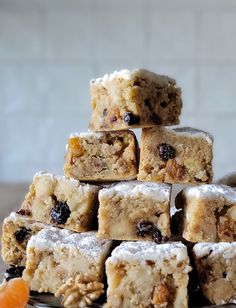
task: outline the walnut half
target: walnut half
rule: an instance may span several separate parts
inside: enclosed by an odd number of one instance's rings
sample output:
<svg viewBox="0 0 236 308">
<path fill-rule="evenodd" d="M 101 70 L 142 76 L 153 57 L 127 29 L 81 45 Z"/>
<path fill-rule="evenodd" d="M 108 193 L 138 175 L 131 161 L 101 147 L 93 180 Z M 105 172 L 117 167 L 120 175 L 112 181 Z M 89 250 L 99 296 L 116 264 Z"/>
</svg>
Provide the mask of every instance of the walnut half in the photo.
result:
<svg viewBox="0 0 236 308">
<path fill-rule="evenodd" d="M 56 297 L 63 297 L 62 303 L 64 307 L 71 308 L 76 308 L 87 307 L 90 305 L 104 293 L 104 287 L 103 283 L 97 281 L 92 277 L 85 275 L 77 275 L 75 279 L 71 278 L 66 281 L 57 291 L 55 294 Z"/>
<path fill-rule="evenodd" d="M 152 303 L 153 304 L 155 308 L 166 307 L 167 307 L 169 299 L 170 294 L 166 283 L 163 282 L 156 285 L 153 292 Z"/>
</svg>

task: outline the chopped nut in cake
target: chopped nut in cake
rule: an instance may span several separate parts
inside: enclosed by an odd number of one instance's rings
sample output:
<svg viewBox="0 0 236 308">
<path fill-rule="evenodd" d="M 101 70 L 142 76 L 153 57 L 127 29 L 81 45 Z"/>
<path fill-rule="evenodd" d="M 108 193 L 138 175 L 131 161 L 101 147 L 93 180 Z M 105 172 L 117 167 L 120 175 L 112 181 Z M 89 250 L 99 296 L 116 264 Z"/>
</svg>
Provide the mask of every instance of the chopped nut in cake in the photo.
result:
<svg viewBox="0 0 236 308">
<path fill-rule="evenodd" d="M 165 242 L 170 236 L 170 204 L 171 186 L 167 184 L 149 183 L 144 183 L 136 181 L 129 182 L 123 182 L 100 190 L 99 195 L 99 212 L 98 216 L 99 224 L 98 237 L 103 238 L 122 240 L 152 240 L 158 243 Z"/>
<path fill-rule="evenodd" d="M 79 274 L 76 278 L 70 278 L 59 288 L 55 294 L 56 297 L 63 297 L 62 303 L 64 307 L 72 308 L 78 308 L 91 306 L 95 300 L 97 300 L 104 292 L 104 287 L 103 283 L 93 280 L 91 276 L 88 276 Z"/>
<path fill-rule="evenodd" d="M 108 280 L 107 301 L 106 308 L 147 307 L 166 307 L 183 308 L 188 307 L 188 302 L 187 287 L 189 278 L 188 273 L 191 269 L 187 252 L 187 248 L 181 243 L 173 242 L 172 243 L 158 244 L 148 241 L 142 242 L 124 242 L 119 246 L 113 250 L 112 255 L 106 260 L 106 272 Z"/>
<path fill-rule="evenodd" d="M 144 181 L 153 181 L 171 183 L 209 183 L 212 179 L 212 160 L 213 156 L 212 152 L 213 140 L 209 134 L 202 131 L 190 128 L 181 128 L 171 129 L 163 127 L 157 127 L 153 128 L 145 128 L 142 132 L 141 143 L 140 164 L 138 176 L 138 179 Z"/>
<path fill-rule="evenodd" d="M 134 133 L 130 131 L 116 131 L 112 132 L 72 134 L 68 141 L 67 152 L 65 158 L 64 171 L 66 176 L 75 178 L 84 181 L 105 181 L 114 181 L 136 179 L 137 175 L 137 162 L 136 153 L 137 149 L 136 144 L 137 142 Z"/>
<path fill-rule="evenodd" d="M 66 176 L 55 176 L 49 173 L 38 172 L 35 176 L 23 203 L 22 203 L 20 211 L 26 211 L 31 218 L 35 220 L 54 225 L 75 231 L 80 232 L 91 230 L 93 229 L 93 223 L 96 216 L 98 204 L 98 192 L 100 188 L 98 186 L 81 183 L 77 180 L 65 177 Z"/>
<path fill-rule="evenodd" d="M 102 282 L 104 274 L 104 267 L 105 261 L 110 251 L 112 242 L 107 240 L 97 239 L 96 232 L 76 233 L 68 230 L 50 227 L 42 230 L 36 235 L 31 237 L 27 246 L 27 257 L 26 268 L 23 274 L 23 278 L 28 282 L 30 289 L 35 291 L 55 293 L 70 278 L 74 279 L 79 275 L 86 275 L 87 282 L 91 278 L 90 282 Z"/>
<path fill-rule="evenodd" d="M 149 127 L 157 125 L 173 125 L 178 124 L 182 106 L 181 89 L 176 84 L 175 80 L 166 76 L 158 75 L 149 71 L 141 69 L 137 69 L 132 71 L 124 70 L 107 75 L 102 78 L 93 79 L 90 83 L 91 103 L 93 111 L 92 117 L 88 128 L 93 131 L 102 131 L 117 130 L 138 127 Z"/>
<path fill-rule="evenodd" d="M 180 228 L 183 233 L 183 237 L 190 242 L 231 242 L 236 241 L 236 190 L 228 186 L 213 184 L 206 184 L 198 186 L 194 186 L 186 188 L 181 192 L 176 199 L 176 207 L 182 209 L 183 214 L 181 218 Z"/>
</svg>

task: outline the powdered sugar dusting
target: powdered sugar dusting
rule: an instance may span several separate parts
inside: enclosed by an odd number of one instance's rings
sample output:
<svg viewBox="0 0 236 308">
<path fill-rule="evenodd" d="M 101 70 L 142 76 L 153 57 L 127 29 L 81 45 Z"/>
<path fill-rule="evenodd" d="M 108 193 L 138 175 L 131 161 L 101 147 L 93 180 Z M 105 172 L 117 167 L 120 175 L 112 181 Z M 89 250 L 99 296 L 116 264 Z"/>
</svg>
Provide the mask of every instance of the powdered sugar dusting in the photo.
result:
<svg viewBox="0 0 236 308">
<path fill-rule="evenodd" d="M 236 242 L 229 243 L 227 242 L 213 243 L 209 242 L 205 243 L 199 243 L 194 246 L 193 250 L 197 258 L 201 258 L 205 256 L 211 255 L 213 257 L 216 255 L 222 255 L 224 259 L 235 258 L 236 256 Z"/>
<path fill-rule="evenodd" d="M 82 189 L 85 191 L 91 191 L 98 192 L 99 188 L 100 190 L 99 186 L 83 183 L 82 184 L 79 180 L 60 175 L 54 175 L 48 172 L 44 172 L 40 171 L 41 172 L 37 172 L 34 176 L 33 182 L 35 182 L 39 179 L 44 179 L 47 181 L 55 181 L 59 183 L 61 182 L 66 183 L 78 189 Z M 46 186 L 46 183 L 45 184 Z"/>
<path fill-rule="evenodd" d="M 95 138 L 99 138 L 103 137 L 104 133 L 98 132 L 84 132 L 82 133 L 71 133 L 69 138 L 76 138 L 74 137 L 83 138 L 87 138 L 91 137 Z"/>
<path fill-rule="evenodd" d="M 213 184 L 205 184 L 203 185 L 188 187 L 183 190 L 184 194 L 186 197 L 209 198 L 223 198 L 223 199 L 228 201 L 229 202 L 235 203 L 236 201 L 236 191 L 235 189 L 225 185 Z"/>
<path fill-rule="evenodd" d="M 131 181 L 129 182 L 122 182 L 120 183 L 104 189 L 100 190 L 99 195 L 101 197 L 105 197 L 112 198 L 112 196 L 117 195 L 121 196 L 122 197 L 132 197 L 137 198 L 141 195 L 148 197 L 160 202 L 168 201 L 170 200 L 171 186 L 171 185 L 160 183 L 143 182 L 135 181 Z"/>
<path fill-rule="evenodd" d="M 12 212 L 9 216 L 4 219 L 4 223 L 13 222 L 15 224 L 20 223 L 18 222 L 22 223 L 26 225 L 37 225 L 41 227 L 41 228 L 49 226 L 48 225 L 43 223 L 32 220 L 32 218 L 28 216 L 24 215 L 21 215 L 15 212 Z"/>
<path fill-rule="evenodd" d="M 30 241 L 28 243 L 27 250 L 31 247 L 35 247 L 39 250 L 48 250 L 52 251 L 58 248 L 75 249 L 82 253 L 91 257 L 97 259 L 102 255 L 107 252 L 110 248 L 112 241 L 99 239 L 96 236 L 96 232 L 92 231 L 83 233 L 75 233 L 71 231 L 65 229 L 61 229 L 53 227 L 49 227 L 42 230 L 36 235 L 31 237 Z"/>
<path fill-rule="evenodd" d="M 207 140 L 208 143 L 212 144 L 214 140 L 213 136 L 212 136 L 208 133 L 204 131 L 197 129 L 189 127 L 183 127 L 179 128 L 175 128 L 174 131 L 181 134 L 182 135 L 194 137 L 200 138 L 199 137 L 204 139 Z"/>
<path fill-rule="evenodd" d="M 160 264 L 165 260 L 170 260 L 174 262 L 173 258 L 178 262 L 184 261 L 188 262 L 188 257 L 187 250 L 186 246 L 179 242 L 173 242 L 162 244 L 157 244 L 153 242 L 149 241 L 142 241 L 138 242 L 124 242 L 113 250 L 112 254 L 109 260 L 114 263 L 122 260 L 130 262 L 138 262 L 147 260 L 151 260 L 157 262 Z"/>
<path fill-rule="evenodd" d="M 132 81 L 135 77 L 142 77 L 152 81 L 163 85 L 169 83 L 175 84 L 175 80 L 166 76 L 162 75 L 159 75 L 144 69 L 137 69 L 130 71 L 126 69 L 124 69 L 120 71 L 114 71 L 114 72 L 110 74 L 106 74 L 102 77 L 90 80 L 90 85 L 98 84 L 102 84 L 105 88 L 107 84 L 107 83 L 111 82 L 115 79 L 119 78 Z"/>
</svg>

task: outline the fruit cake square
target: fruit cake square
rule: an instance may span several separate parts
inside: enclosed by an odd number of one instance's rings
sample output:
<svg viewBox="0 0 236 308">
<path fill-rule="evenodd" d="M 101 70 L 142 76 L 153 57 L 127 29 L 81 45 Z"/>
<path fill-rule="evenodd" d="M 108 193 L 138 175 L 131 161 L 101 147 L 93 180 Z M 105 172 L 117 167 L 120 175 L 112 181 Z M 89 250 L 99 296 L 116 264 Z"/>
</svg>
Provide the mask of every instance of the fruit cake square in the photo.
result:
<svg viewBox="0 0 236 308">
<path fill-rule="evenodd" d="M 116 131 L 112 132 L 89 133 L 73 134 L 71 135 L 68 141 L 67 152 L 65 158 L 64 172 L 66 176 L 72 177 L 84 181 L 101 181 L 99 182 L 126 180 L 136 179 L 137 175 L 137 153 L 136 138 L 133 132 L 129 131 Z"/>
<path fill-rule="evenodd" d="M 199 130 L 186 127 L 187 128 L 180 128 L 172 129 L 161 127 L 156 127 L 154 128 L 147 128 L 142 130 L 141 143 L 140 164 L 138 176 L 138 179 L 144 181 L 152 181 L 172 183 L 209 183 L 212 179 L 212 160 L 213 156 L 212 152 L 213 140 L 209 134 Z"/>
<path fill-rule="evenodd" d="M 212 304 L 221 305 L 232 303 L 236 304 L 236 242 L 232 243 L 199 243 L 194 246 L 193 250 L 195 263 L 198 274 L 200 286 L 204 295 Z"/>
<path fill-rule="evenodd" d="M 185 239 L 191 242 L 231 242 L 236 241 L 236 190 L 228 186 L 213 184 L 206 184 L 202 185 L 189 187 L 180 192 L 176 199 L 176 207 L 182 210 L 182 215 L 180 219 L 180 229 Z"/>
<path fill-rule="evenodd" d="M 26 247 L 28 242 L 32 235 L 36 234 L 42 229 L 48 225 L 38 222 L 34 221 L 28 216 L 26 211 L 22 211 L 25 215 L 21 215 L 16 213 L 12 213 L 4 220 L 2 230 L 1 246 L 1 250 L 2 258 L 5 263 L 15 265 L 24 266 L 26 261 Z"/>
<path fill-rule="evenodd" d="M 97 214 L 98 200 L 98 192 L 100 188 L 98 186 L 81 183 L 75 179 L 68 178 L 64 176 L 55 176 L 49 173 L 38 172 L 34 177 L 24 201 L 21 206 L 21 210 L 27 211 L 31 218 L 38 221 L 59 226 L 60 227 L 72 230 L 78 232 L 82 232 L 94 229 L 93 224 Z"/>
<path fill-rule="evenodd" d="M 83 274 L 91 278 L 91 281 L 103 281 L 105 260 L 109 254 L 112 242 L 107 240 L 97 239 L 96 232 L 75 233 L 71 231 L 52 227 L 41 230 L 37 235 L 31 237 L 27 246 L 27 255 L 26 268 L 23 273 L 23 277 L 28 283 L 32 291 L 55 293 L 69 278 L 74 278 L 78 275 Z"/>
<path fill-rule="evenodd" d="M 174 125 L 179 124 L 179 117 L 181 113 L 182 105 L 181 90 L 176 84 L 175 80 L 166 76 L 156 74 L 143 69 L 137 69 L 132 71 L 124 70 L 107 75 L 102 78 L 93 79 L 90 83 L 91 103 L 93 112 L 89 127 L 90 131 L 102 131 L 117 130 L 138 127 L 149 127 L 157 125 Z"/>
<path fill-rule="evenodd" d="M 102 238 L 121 240 L 153 240 L 158 243 L 165 241 L 170 237 L 170 207 L 171 185 L 154 183 L 144 183 L 136 181 L 132 181 L 130 182 L 123 182 L 100 190 L 99 195 L 99 212 L 98 217 L 99 223 L 98 236 Z"/>
<path fill-rule="evenodd" d="M 188 273 L 191 269 L 187 252 L 187 248 L 181 243 L 171 242 L 173 243 L 158 244 L 148 241 L 141 242 L 124 242 L 119 246 L 113 250 L 112 255 L 106 260 L 106 272 L 108 280 L 107 301 L 106 308 L 110 307 L 114 308 L 139 307 L 166 307 L 183 308 L 188 307 L 188 302 L 187 287 L 189 278 Z"/>
</svg>

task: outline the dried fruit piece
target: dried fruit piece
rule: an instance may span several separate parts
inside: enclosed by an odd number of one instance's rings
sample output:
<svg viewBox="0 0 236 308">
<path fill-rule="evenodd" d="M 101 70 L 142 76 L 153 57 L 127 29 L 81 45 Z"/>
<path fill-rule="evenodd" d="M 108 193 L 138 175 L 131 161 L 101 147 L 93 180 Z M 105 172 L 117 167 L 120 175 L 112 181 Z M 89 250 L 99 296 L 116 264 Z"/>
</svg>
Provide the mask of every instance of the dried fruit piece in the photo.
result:
<svg viewBox="0 0 236 308">
<path fill-rule="evenodd" d="M 136 235 L 141 237 L 145 237 L 147 235 L 151 235 L 153 231 L 153 223 L 148 221 L 143 221 L 139 222 L 136 226 Z"/>
<path fill-rule="evenodd" d="M 125 112 L 124 117 L 123 115 L 124 122 L 128 124 L 129 126 L 132 125 L 139 124 L 140 122 L 140 116 L 136 115 L 135 115 L 131 112 Z"/>
<path fill-rule="evenodd" d="M 29 238 L 31 234 L 31 230 L 24 227 L 22 227 L 22 228 L 14 233 L 14 235 L 18 243 L 22 243 L 24 240 Z"/>
<path fill-rule="evenodd" d="M 7 281 L 8 281 L 12 279 L 22 277 L 22 274 L 25 268 L 24 266 L 17 266 L 11 265 L 11 267 L 6 270 L 4 276 L 6 280 Z"/>
<path fill-rule="evenodd" d="M 51 217 L 53 221 L 54 222 L 58 224 L 65 224 L 70 216 L 71 212 L 69 208 L 69 207 L 66 202 L 61 201 L 57 201 L 53 209 L 52 207 L 51 213 Z"/>
<path fill-rule="evenodd" d="M 176 150 L 170 145 L 166 143 L 163 143 L 158 146 L 159 154 L 162 160 L 167 161 L 170 159 L 172 159 L 176 157 Z"/>
<path fill-rule="evenodd" d="M 168 103 L 164 101 L 162 101 L 161 103 L 160 101 L 160 105 L 164 110 L 168 105 Z"/>
<path fill-rule="evenodd" d="M 186 173 L 186 170 L 184 166 L 178 164 L 174 158 L 173 160 L 169 160 L 166 165 L 166 172 L 170 177 L 174 179 L 183 180 Z"/>
<path fill-rule="evenodd" d="M 167 237 L 163 237 L 159 229 L 158 228 L 154 228 L 152 235 L 152 239 L 157 243 L 163 243 L 167 241 L 168 239 Z"/>
<path fill-rule="evenodd" d="M 72 151 L 75 156 L 79 157 L 83 155 L 84 151 L 83 147 L 78 137 L 74 136 L 76 137 L 73 137 L 69 138 L 68 144 L 69 148 L 71 148 Z"/>
<path fill-rule="evenodd" d="M 152 304 L 156 307 L 167 307 L 169 299 L 170 293 L 166 284 L 167 283 L 162 282 L 162 283 L 157 284 L 154 289 L 153 293 Z"/>
<path fill-rule="evenodd" d="M 32 214 L 32 212 L 30 210 L 26 209 L 21 209 L 19 210 L 15 213 L 25 216 L 31 216 Z"/>
<path fill-rule="evenodd" d="M 154 124 L 158 125 L 162 125 L 162 121 L 159 115 L 155 114 L 152 114 L 151 119 L 152 120 Z"/>
<path fill-rule="evenodd" d="M 16 278 L 11 280 L 0 285 L 0 298 L 1 308 L 25 308 L 27 305 L 29 298 L 29 289 L 27 283 L 21 278 Z"/>
<path fill-rule="evenodd" d="M 107 108 L 106 107 L 103 111 L 103 117 L 107 116 L 108 112 Z"/>
<path fill-rule="evenodd" d="M 116 116 L 112 116 L 110 119 L 110 123 L 116 122 L 117 121 L 117 117 Z"/>
<path fill-rule="evenodd" d="M 95 281 L 94 277 L 90 277 L 86 275 L 79 275 L 74 279 L 70 278 L 59 288 L 55 294 L 56 298 L 57 297 L 63 296 L 63 300 L 62 302 L 64 307 L 74 307 L 72 308 L 81 307 L 87 307 L 93 304 L 93 302 L 101 296 L 104 292 L 104 286 L 102 282 Z"/>
</svg>

